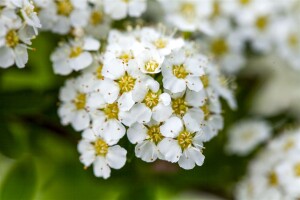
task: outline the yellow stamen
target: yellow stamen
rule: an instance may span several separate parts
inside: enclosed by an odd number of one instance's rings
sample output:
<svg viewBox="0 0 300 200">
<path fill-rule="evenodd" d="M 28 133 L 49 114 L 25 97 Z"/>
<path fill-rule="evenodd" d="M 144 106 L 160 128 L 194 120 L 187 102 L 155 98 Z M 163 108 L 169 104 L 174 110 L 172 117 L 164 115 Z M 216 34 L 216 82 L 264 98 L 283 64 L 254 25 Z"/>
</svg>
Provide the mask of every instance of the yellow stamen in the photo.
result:
<svg viewBox="0 0 300 200">
<path fill-rule="evenodd" d="M 218 39 L 217 39 L 213 41 L 212 40 L 211 47 L 211 51 L 214 55 L 219 56 L 221 56 L 227 53 L 229 49 L 228 50 L 228 45 L 226 41 L 227 40 L 222 39 L 222 38 Z"/>
<path fill-rule="evenodd" d="M 74 101 L 75 106 L 77 110 L 80 110 L 85 108 L 86 102 L 86 94 L 82 93 L 78 93 L 78 94 L 75 100 Z"/>
<path fill-rule="evenodd" d="M 151 72 L 155 72 L 155 70 L 159 67 L 159 63 L 154 60 L 151 60 L 145 63 L 145 67 L 146 71 Z"/>
<path fill-rule="evenodd" d="M 252 1 L 250 0 L 239 0 L 242 5 L 246 5 L 250 3 Z"/>
<path fill-rule="evenodd" d="M 295 174 L 297 177 L 300 177 L 300 163 L 297 163 L 294 168 Z"/>
<path fill-rule="evenodd" d="M 103 64 L 100 64 L 96 71 L 96 77 L 101 80 L 105 79 L 104 78 L 104 76 L 102 74 Z"/>
<path fill-rule="evenodd" d="M 185 100 L 183 99 L 185 98 L 180 98 L 176 99 L 173 99 L 172 102 L 172 108 L 175 114 L 179 116 L 183 116 L 188 110 L 188 106 Z"/>
<path fill-rule="evenodd" d="M 185 130 L 183 131 L 179 134 L 177 139 L 178 141 L 178 143 L 182 149 L 185 149 L 191 146 L 193 139 L 194 135 L 191 133 Z"/>
<path fill-rule="evenodd" d="M 185 77 L 189 74 L 188 73 L 185 68 L 184 65 L 174 65 L 172 69 L 173 75 L 180 79 L 182 79 L 187 78 Z"/>
<path fill-rule="evenodd" d="M 7 46 L 12 48 L 16 47 L 19 43 L 19 38 L 17 32 L 15 30 L 11 30 L 6 34 L 6 38 L 5 36 Z"/>
<path fill-rule="evenodd" d="M 200 77 L 200 81 L 201 79 L 204 88 L 207 88 L 209 85 L 209 77 L 207 75 L 203 75 L 201 76 Z"/>
<path fill-rule="evenodd" d="M 103 110 L 105 114 L 108 119 L 118 119 L 119 109 L 118 104 L 116 103 L 111 103 L 113 104 L 108 104 Z"/>
<path fill-rule="evenodd" d="M 259 29 L 261 31 L 265 30 L 268 24 L 268 17 L 266 16 L 261 16 L 257 18 L 255 24 L 258 30 Z"/>
<path fill-rule="evenodd" d="M 105 156 L 107 154 L 108 150 L 108 145 L 104 140 L 100 139 L 98 139 L 94 144 L 95 152 L 96 150 L 96 155 L 101 156 Z"/>
<path fill-rule="evenodd" d="M 161 38 L 159 40 L 158 38 L 155 42 L 154 40 L 154 46 L 155 44 L 156 48 L 161 49 L 166 47 L 167 43 L 167 41 Z"/>
<path fill-rule="evenodd" d="M 121 93 L 128 92 L 132 90 L 133 90 L 133 89 L 135 85 L 136 79 L 131 76 L 127 74 L 126 74 L 118 80 L 119 88 L 120 86 L 120 91 Z"/>
<path fill-rule="evenodd" d="M 180 8 L 180 12 L 185 19 L 186 17 L 186 20 L 191 21 L 195 19 L 196 15 L 195 5 L 192 3 L 190 3 L 186 2 L 188 3 L 183 3 Z"/>
<path fill-rule="evenodd" d="M 134 57 L 131 52 L 129 53 L 124 53 L 119 56 L 119 60 L 120 58 L 123 62 L 124 63 L 128 64 L 126 63 L 130 62 L 128 61 L 135 58 Z"/>
<path fill-rule="evenodd" d="M 74 8 L 71 2 L 69 1 L 71 0 L 60 0 L 56 2 L 57 10 L 57 12 L 59 15 L 68 16 L 70 15 Z"/>
<path fill-rule="evenodd" d="M 150 140 L 156 144 L 162 140 L 163 138 L 163 137 L 160 131 L 160 126 L 156 125 L 155 126 L 149 127 L 147 134 L 148 134 Z"/>
<path fill-rule="evenodd" d="M 95 26 L 96 25 L 101 24 L 103 21 L 103 13 L 98 11 L 95 11 L 91 13 L 90 18 L 90 23 Z"/>
<path fill-rule="evenodd" d="M 144 101 L 145 105 L 151 109 L 158 105 L 159 101 L 159 93 L 155 93 L 149 90 L 144 99 Z"/>
<path fill-rule="evenodd" d="M 70 58 L 74 58 L 79 56 L 82 52 L 82 48 L 80 47 L 75 47 L 71 48 L 71 51 L 69 55 Z"/>
<path fill-rule="evenodd" d="M 278 184 L 278 179 L 277 174 L 273 171 L 269 174 L 268 178 L 269 182 L 268 180 L 270 186 L 277 186 Z"/>
</svg>

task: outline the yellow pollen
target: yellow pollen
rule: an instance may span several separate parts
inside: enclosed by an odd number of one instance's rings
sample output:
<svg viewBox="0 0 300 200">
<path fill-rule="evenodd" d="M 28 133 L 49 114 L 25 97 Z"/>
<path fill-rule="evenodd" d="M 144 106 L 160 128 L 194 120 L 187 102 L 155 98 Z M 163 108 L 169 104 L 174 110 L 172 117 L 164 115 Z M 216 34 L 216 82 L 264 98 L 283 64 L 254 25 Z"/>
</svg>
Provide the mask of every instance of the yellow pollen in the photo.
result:
<svg viewBox="0 0 300 200">
<path fill-rule="evenodd" d="M 82 52 L 82 48 L 80 47 L 75 47 L 71 48 L 71 51 L 69 55 L 70 58 L 74 58 L 79 56 Z"/>
<path fill-rule="evenodd" d="M 145 105 L 151 109 L 158 105 L 159 101 L 159 94 L 157 93 L 155 93 L 149 90 L 144 99 L 144 101 Z"/>
<path fill-rule="evenodd" d="M 59 15 L 68 16 L 70 15 L 74 8 L 71 2 L 69 1 L 71 0 L 60 0 L 56 2 L 57 10 L 57 12 Z"/>
<path fill-rule="evenodd" d="M 192 3 L 183 3 L 180 8 L 180 12 L 185 19 L 186 17 L 186 20 L 191 21 L 195 19 L 196 14 L 195 5 Z"/>
<path fill-rule="evenodd" d="M 200 79 L 202 83 L 204 88 L 207 88 L 209 85 L 209 77 L 207 75 L 203 75 L 199 77 L 201 78 Z"/>
<path fill-rule="evenodd" d="M 172 108 L 175 114 L 179 116 L 183 116 L 188 110 L 188 106 L 186 102 L 183 98 L 179 98 L 177 99 L 173 99 L 172 102 Z"/>
<path fill-rule="evenodd" d="M 163 137 L 160 131 L 160 126 L 156 125 L 155 126 L 149 127 L 147 134 L 148 134 L 150 141 L 154 142 L 156 144 L 159 142 L 163 139 Z"/>
<path fill-rule="evenodd" d="M 159 63 L 153 60 L 149 60 L 151 61 L 147 61 L 145 65 L 145 67 L 146 71 L 151 72 L 155 72 L 155 70 L 159 67 Z"/>
<path fill-rule="evenodd" d="M 215 1 L 213 4 L 213 10 L 211 16 L 211 17 L 215 17 L 220 16 L 221 11 L 220 4 L 218 1 Z"/>
<path fill-rule="evenodd" d="M 293 146 L 294 148 L 295 142 L 291 139 L 289 139 L 284 146 L 283 149 L 286 151 L 290 150 Z"/>
<path fill-rule="evenodd" d="M 203 110 L 204 115 L 204 119 L 207 120 L 209 119 L 211 112 L 210 113 L 210 108 L 208 103 L 206 103 L 202 106 L 201 107 L 202 112 Z"/>
<path fill-rule="evenodd" d="M 75 100 L 74 101 L 75 106 L 77 110 L 80 110 L 85 108 L 86 102 L 86 94 L 82 93 L 78 93 L 78 94 Z"/>
<path fill-rule="evenodd" d="M 167 43 L 167 41 L 161 38 L 159 40 L 158 38 L 155 42 L 154 40 L 154 46 L 155 44 L 156 48 L 161 49 L 166 47 Z"/>
<path fill-rule="evenodd" d="M 130 0 L 122 0 L 123 2 L 128 3 L 129 3 Z"/>
<path fill-rule="evenodd" d="M 123 62 L 124 63 L 128 63 L 129 60 L 134 59 L 134 56 L 130 53 L 132 52 L 128 53 L 123 53 L 123 54 L 119 56 L 119 60 L 120 58 Z"/>
<path fill-rule="evenodd" d="M 34 12 L 34 8 L 30 6 L 26 6 L 24 10 L 27 15 L 29 16 Z"/>
<path fill-rule="evenodd" d="M 119 109 L 118 104 L 116 103 L 111 103 L 113 104 L 108 104 L 103 110 L 105 114 L 108 119 L 118 119 Z"/>
<path fill-rule="evenodd" d="M 255 24 L 258 30 L 262 31 L 265 30 L 268 24 L 268 17 L 266 16 L 261 16 L 257 18 Z"/>
<path fill-rule="evenodd" d="M 132 90 L 133 90 L 133 89 L 135 85 L 136 79 L 131 76 L 127 74 L 126 74 L 118 80 L 119 88 L 120 86 L 120 91 L 121 93 L 128 92 Z"/>
<path fill-rule="evenodd" d="M 183 150 L 191 146 L 193 139 L 194 134 L 193 136 L 193 134 L 185 130 L 180 133 L 179 134 L 177 138 L 178 142 L 178 143 Z"/>
<path fill-rule="evenodd" d="M 292 47 L 296 47 L 297 46 L 299 42 L 299 38 L 294 34 L 290 34 L 288 38 L 288 44 Z"/>
<path fill-rule="evenodd" d="M 228 45 L 226 41 L 227 40 L 225 40 L 221 38 L 219 39 L 215 39 L 217 40 L 212 41 L 211 46 L 211 51 L 214 55 L 219 56 L 221 56 L 227 53 L 228 51 Z"/>
<path fill-rule="evenodd" d="M 96 71 L 96 77 L 99 79 L 103 80 L 104 78 L 104 76 L 102 74 L 103 65 L 101 64 L 100 64 Z"/>
<path fill-rule="evenodd" d="M 297 177 L 300 177 L 300 163 L 297 163 L 294 168 L 295 174 Z"/>
<path fill-rule="evenodd" d="M 98 11 L 95 11 L 91 13 L 90 18 L 90 23 L 95 26 L 96 25 L 101 24 L 103 21 L 103 13 Z"/>
<path fill-rule="evenodd" d="M 277 186 L 278 184 L 278 178 L 275 172 L 273 170 L 268 176 L 268 181 L 270 186 Z"/>
<path fill-rule="evenodd" d="M 179 65 L 174 65 L 172 69 L 173 75 L 180 79 L 182 79 L 187 78 L 185 77 L 189 74 L 188 73 L 185 68 L 183 64 Z"/>
<path fill-rule="evenodd" d="M 7 46 L 12 48 L 16 47 L 19 43 L 19 38 L 17 32 L 15 30 L 11 30 L 6 34 L 6 38 L 5 36 Z"/>
<path fill-rule="evenodd" d="M 240 2 L 240 4 L 245 5 L 249 4 L 251 0 L 239 0 Z"/>
<path fill-rule="evenodd" d="M 96 153 L 97 156 L 105 156 L 107 154 L 108 150 L 108 145 L 104 140 L 100 139 L 98 139 L 94 144 L 94 146 Z"/>
</svg>

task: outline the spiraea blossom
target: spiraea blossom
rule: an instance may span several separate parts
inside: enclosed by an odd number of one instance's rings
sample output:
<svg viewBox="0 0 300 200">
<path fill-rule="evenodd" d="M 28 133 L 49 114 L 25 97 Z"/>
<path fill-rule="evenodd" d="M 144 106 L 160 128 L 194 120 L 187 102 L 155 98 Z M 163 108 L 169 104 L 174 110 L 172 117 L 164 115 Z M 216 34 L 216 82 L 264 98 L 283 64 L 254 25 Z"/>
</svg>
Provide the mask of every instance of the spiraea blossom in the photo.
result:
<svg viewBox="0 0 300 200">
<path fill-rule="evenodd" d="M 31 41 L 38 33 L 37 28 L 42 27 L 36 13 L 34 10 L 34 6 L 32 2 L 25 0 L 11 1 L 5 0 L 3 4 L 0 9 L 0 68 L 7 68 L 15 64 L 19 68 L 24 68 L 28 60 L 28 56 L 27 49 L 30 49 Z"/>
<path fill-rule="evenodd" d="M 248 120 L 243 120 L 239 122 L 238 122 L 232 126 L 228 132 L 228 138 L 227 149 L 229 153 L 241 155 L 246 155 L 250 153 L 256 146 L 270 138 L 271 134 L 271 129 L 270 125 L 266 122 L 262 120 L 256 119 L 246 119 Z"/>
<path fill-rule="evenodd" d="M 299 147 L 299 138 L 300 134 L 299 129 L 292 131 L 287 131 L 269 143 L 269 144 L 257 158 L 251 163 L 247 177 L 239 184 L 236 190 L 236 198 L 249 200 L 260 199 L 272 199 L 276 200 L 285 199 L 294 200 L 299 199 L 300 195 L 299 186 L 300 188 L 300 170 Z"/>
<path fill-rule="evenodd" d="M 78 147 L 81 154 L 81 160 L 85 166 L 94 165 L 94 175 L 108 178 L 111 167 L 117 169 L 124 165 L 125 154 L 117 145 L 118 141 L 126 135 L 129 141 L 135 145 L 135 156 L 146 162 L 152 162 L 158 159 L 165 160 L 173 163 L 178 162 L 179 166 L 185 169 L 193 169 L 196 165 L 200 166 L 204 163 L 203 143 L 214 137 L 223 126 L 223 119 L 221 115 L 221 105 L 219 101 L 220 97 L 225 98 L 233 108 L 235 104 L 231 91 L 222 82 L 217 68 L 205 55 L 200 54 L 197 46 L 180 38 L 176 38 L 153 28 L 142 28 L 124 32 L 114 30 L 110 31 L 104 51 L 100 53 L 95 53 L 90 65 L 82 73 L 78 78 L 67 81 L 60 94 L 61 105 L 59 109 L 59 114 L 64 125 L 70 124 L 78 131 L 84 130 L 83 138 Z M 69 64 L 68 57 L 72 51 L 63 50 L 57 52 L 58 59 L 55 63 Z M 83 66 L 78 60 L 72 60 L 73 66 Z M 119 156 L 123 157 L 121 161 L 113 160 Z M 68 65 L 69 73 L 73 70 Z M 116 157 L 109 156 L 116 153 Z"/>
</svg>

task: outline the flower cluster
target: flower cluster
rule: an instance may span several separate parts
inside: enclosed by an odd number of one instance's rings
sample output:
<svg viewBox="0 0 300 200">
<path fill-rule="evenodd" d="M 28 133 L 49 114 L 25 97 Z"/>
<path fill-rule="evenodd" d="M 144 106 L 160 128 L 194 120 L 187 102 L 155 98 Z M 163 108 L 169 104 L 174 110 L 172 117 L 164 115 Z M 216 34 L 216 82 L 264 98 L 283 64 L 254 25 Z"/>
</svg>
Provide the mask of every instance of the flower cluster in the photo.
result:
<svg viewBox="0 0 300 200">
<path fill-rule="evenodd" d="M 293 131 L 289 131 L 281 135 L 277 138 L 270 142 L 260 155 L 251 163 L 248 175 L 238 186 L 236 192 L 236 198 L 248 200 L 257 199 L 270 199 L 274 200 L 289 199 L 293 200 L 300 198 L 300 160 L 299 156 L 300 150 L 300 129 Z"/>
<path fill-rule="evenodd" d="M 112 3 L 111 1 L 107 0 L 34 0 L 34 2 L 39 10 L 38 15 L 40 18 L 43 26 L 43 30 L 51 31 L 60 34 L 66 34 L 71 33 L 76 35 L 86 33 L 98 38 L 105 38 L 110 28 L 112 21 L 126 18 L 127 16 L 132 17 L 139 17 L 146 9 L 147 0 L 132 0 L 128 1 L 120 0 L 116 0 Z"/>
<path fill-rule="evenodd" d="M 28 55 L 27 50 L 31 44 L 31 40 L 35 38 L 38 33 L 37 29 L 42 27 L 41 25 L 33 4 L 28 0 L 2 0 L 0 3 L 0 68 L 7 68 L 15 64 L 16 64 L 18 68 L 24 68 L 28 60 Z"/>
<path fill-rule="evenodd" d="M 161 32 L 153 28 L 144 28 L 123 32 L 114 30 L 110 31 L 104 52 L 93 54 L 91 64 L 75 79 L 68 80 L 60 92 L 60 102 L 59 115 L 63 125 L 71 124 L 76 131 L 83 131 L 82 139 L 78 146 L 81 162 L 87 167 L 93 164 L 95 176 L 106 178 L 110 177 L 110 168 L 119 169 L 126 163 L 126 150 L 116 144 L 126 135 L 128 139 L 135 146 L 135 156 L 146 162 L 152 162 L 159 158 L 173 163 L 178 162 L 179 166 L 185 169 L 191 169 L 198 165 L 202 165 L 204 160 L 203 149 L 203 143 L 214 137 L 223 126 L 223 120 L 221 112 L 220 96 L 226 99 L 233 108 L 235 103 L 230 90 L 225 87 L 224 82 L 215 65 L 202 55 L 194 44 Z M 88 58 L 82 59 L 75 59 L 71 57 L 73 50 L 68 45 L 65 49 L 52 55 L 55 70 L 61 74 L 68 74 L 73 70 L 79 70 L 85 68 L 82 62 L 86 62 Z M 100 47 L 93 39 L 83 44 L 79 53 L 83 52 L 85 45 L 90 51 L 92 47 Z"/>
<path fill-rule="evenodd" d="M 200 31 L 208 35 L 203 37 L 202 42 L 206 44 L 206 48 L 219 62 L 223 69 L 227 73 L 235 73 L 245 65 L 246 48 L 249 43 L 252 51 L 259 53 L 270 53 L 275 49 L 276 53 L 283 58 L 288 61 L 291 66 L 299 69 L 300 63 L 299 56 L 300 46 L 299 19 L 297 11 L 295 8 L 298 2 L 294 0 L 277 0 L 276 3 L 270 1 L 250 0 L 216 1 L 205 1 L 182 0 L 174 1 L 171 6 L 168 0 L 158 0 L 164 9 L 165 15 L 165 20 L 182 31 L 193 32 Z"/>
</svg>

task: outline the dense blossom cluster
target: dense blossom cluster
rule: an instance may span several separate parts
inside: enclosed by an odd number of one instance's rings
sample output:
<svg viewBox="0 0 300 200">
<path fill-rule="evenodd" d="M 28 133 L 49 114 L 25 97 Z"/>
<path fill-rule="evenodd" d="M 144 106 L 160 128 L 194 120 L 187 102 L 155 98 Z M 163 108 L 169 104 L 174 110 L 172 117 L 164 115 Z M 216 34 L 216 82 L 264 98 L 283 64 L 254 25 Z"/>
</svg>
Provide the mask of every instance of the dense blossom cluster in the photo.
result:
<svg viewBox="0 0 300 200">
<path fill-rule="evenodd" d="M 1 0 L 0 3 L 0 68 L 7 68 L 15 64 L 17 67 L 22 68 L 24 67 L 28 60 L 28 55 L 27 50 L 31 44 L 31 41 L 38 33 L 37 29 L 41 27 L 41 25 L 36 13 L 34 5 L 30 1 L 26 0 Z"/>
<path fill-rule="evenodd" d="M 80 59 L 74 59 L 72 55 L 77 48 L 82 48 L 79 52 L 83 54 L 85 43 L 77 43 L 83 45 L 78 47 L 67 45 L 67 49 L 59 53 L 61 47 L 53 54 L 55 71 L 69 73 L 73 70 L 72 66 L 76 66 L 78 70 L 87 67 L 79 77 L 75 79 L 68 80 L 60 93 L 61 105 L 59 109 L 59 114 L 64 125 L 71 124 L 76 131 L 83 131 L 82 139 L 78 146 L 81 162 L 87 167 L 93 164 L 95 175 L 106 178 L 110 176 L 110 168 L 118 169 L 124 165 L 126 160 L 126 150 L 117 145 L 118 141 L 126 135 L 130 142 L 135 145 L 135 155 L 147 163 L 160 159 L 178 163 L 183 169 L 192 169 L 196 165 L 202 165 L 204 160 L 203 149 L 203 143 L 214 137 L 223 126 L 223 120 L 221 113 L 220 97 L 225 97 L 234 108 L 235 103 L 230 92 L 223 83 L 216 67 L 203 55 L 199 53 L 198 49 L 195 45 L 180 38 L 176 38 L 162 33 L 154 28 L 145 28 L 124 32 L 114 30 L 110 31 L 106 47 L 102 53 L 94 53 L 93 58 L 89 66 L 83 66 Z M 86 46 L 88 50 L 92 47 L 100 47 L 94 40 L 89 39 Z M 63 58 L 57 60 L 57 56 Z M 66 56 L 63 52 L 67 52 Z"/>
<path fill-rule="evenodd" d="M 293 131 L 288 131 L 272 141 L 268 145 L 255 160 L 251 163 L 247 177 L 238 185 L 236 192 L 236 198 L 239 199 L 251 200 L 258 199 L 265 199 L 280 200 L 284 199 L 289 200 L 295 200 L 300 198 L 300 160 L 299 156 L 300 150 L 300 129 Z"/>
<path fill-rule="evenodd" d="M 291 66 L 299 69 L 300 62 L 299 58 L 300 48 L 299 18 L 297 10 L 295 8 L 299 2 L 295 0 L 277 0 L 275 4 L 273 1 L 247 0 L 219 1 L 207 1 L 181 0 L 175 1 L 170 5 L 169 0 L 158 0 L 164 9 L 166 21 L 175 26 L 180 30 L 190 32 L 201 31 L 209 36 L 203 38 L 202 42 L 206 44 L 206 48 L 219 62 L 225 72 L 230 73 L 234 73 L 245 65 L 246 47 L 248 42 L 254 52 L 263 53 L 270 53 L 275 49 L 276 53 L 288 61 Z"/>
</svg>

